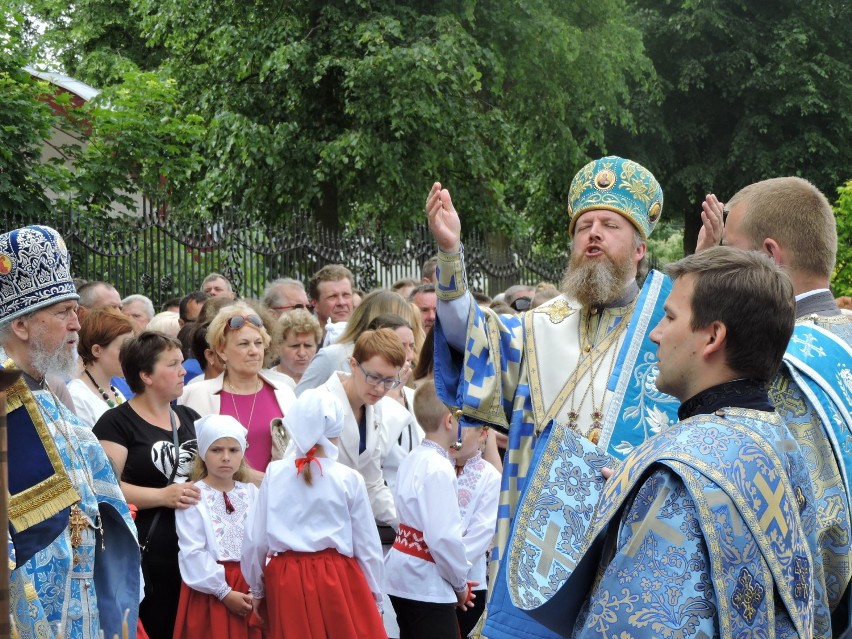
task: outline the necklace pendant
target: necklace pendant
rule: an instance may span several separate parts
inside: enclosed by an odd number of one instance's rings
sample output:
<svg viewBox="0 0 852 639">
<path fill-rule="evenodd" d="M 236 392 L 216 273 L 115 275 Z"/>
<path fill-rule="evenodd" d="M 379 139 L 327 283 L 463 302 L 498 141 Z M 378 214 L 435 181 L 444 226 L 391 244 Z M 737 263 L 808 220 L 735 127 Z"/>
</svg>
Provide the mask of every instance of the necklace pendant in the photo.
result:
<svg viewBox="0 0 852 639">
<path fill-rule="evenodd" d="M 567 415 L 568 419 L 568 427 L 575 430 L 577 426 L 577 422 L 579 415 L 576 411 L 570 410 Z"/>
<path fill-rule="evenodd" d="M 79 507 L 75 505 L 70 509 L 69 524 L 68 524 L 71 535 L 71 542 L 72 550 L 76 551 L 82 542 L 82 531 L 89 527 L 88 521 Z"/>
<path fill-rule="evenodd" d="M 601 429 L 599 424 L 594 424 L 589 432 L 588 437 L 589 441 L 595 445 L 597 445 L 599 441 L 601 433 Z"/>
</svg>

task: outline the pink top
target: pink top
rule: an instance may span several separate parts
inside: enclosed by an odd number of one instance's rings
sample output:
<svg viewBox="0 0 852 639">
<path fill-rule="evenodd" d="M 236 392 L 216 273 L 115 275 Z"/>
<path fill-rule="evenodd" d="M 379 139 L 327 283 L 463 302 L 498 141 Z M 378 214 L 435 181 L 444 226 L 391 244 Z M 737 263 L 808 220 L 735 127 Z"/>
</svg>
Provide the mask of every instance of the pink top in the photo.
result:
<svg viewBox="0 0 852 639">
<path fill-rule="evenodd" d="M 221 391 L 220 414 L 233 416 L 248 429 L 247 441 L 248 445 L 245 455 L 246 460 L 252 468 L 264 472 L 272 459 L 272 449 L 271 420 L 284 417 L 275 395 L 274 390 L 268 383 L 264 382 L 257 394 L 247 395 L 233 394 L 224 390 Z"/>
</svg>

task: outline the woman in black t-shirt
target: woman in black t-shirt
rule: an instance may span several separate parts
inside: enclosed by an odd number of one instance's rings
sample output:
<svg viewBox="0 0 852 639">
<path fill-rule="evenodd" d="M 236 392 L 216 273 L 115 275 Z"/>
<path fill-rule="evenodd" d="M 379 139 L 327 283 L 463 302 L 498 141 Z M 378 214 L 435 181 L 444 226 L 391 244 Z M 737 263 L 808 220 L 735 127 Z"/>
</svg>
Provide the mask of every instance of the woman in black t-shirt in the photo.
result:
<svg viewBox="0 0 852 639">
<path fill-rule="evenodd" d="M 120 359 L 124 375 L 135 396 L 127 402 L 109 410 L 97 421 L 94 430 L 121 479 L 121 487 L 127 501 L 139 508 L 136 520 L 140 544 L 143 548 L 142 562 L 145 581 L 145 596 L 140 606 L 140 619 L 150 639 L 171 639 L 178 605 L 181 581 L 177 558 L 178 542 L 175 525 L 175 508 L 185 509 L 199 502 L 199 490 L 188 480 L 197 449 L 194 421 L 200 417 L 196 412 L 184 406 L 171 407 L 170 402 L 181 396 L 185 372 L 180 342 L 164 334 L 146 331 L 125 343 L 120 352 Z M 173 428 L 177 429 L 178 449 L 174 444 Z"/>
</svg>

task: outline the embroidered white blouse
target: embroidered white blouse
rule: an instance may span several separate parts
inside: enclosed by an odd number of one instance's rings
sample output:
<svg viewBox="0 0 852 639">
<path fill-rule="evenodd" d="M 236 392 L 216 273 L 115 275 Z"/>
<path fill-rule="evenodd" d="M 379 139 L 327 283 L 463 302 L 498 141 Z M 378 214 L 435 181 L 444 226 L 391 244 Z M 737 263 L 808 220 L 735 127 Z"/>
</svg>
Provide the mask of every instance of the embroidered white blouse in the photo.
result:
<svg viewBox="0 0 852 639">
<path fill-rule="evenodd" d="M 494 466 L 483 459 L 481 453 L 477 454 L 467 460 L 461 472 L 457 477 L 459 505 L 463 523 L 466 555 L 472 566 L 467 580 L 480 584 L 475 589 L 486 590 L 487 554 L 492 545 L 495 534 L 501 481 L 501 475 Z"/>
<path fill-rule="evenodd" d="M 464 589 L 471 566 L 467 558 L 463 538 L 462 519 L 457 500 L 457 485 L 455 471 L 446 451 L 430 440 L 425 440 L 402 461 L 399 469 L 394 494 L 400 523 L 420 531 L 435 563 L 391 549 L 385 557 L 386 590 L 388 594 L 407 599 L 435 603 L 453 603 L 457 602 L 455 592 Z"/>
<path fill-rule="evenodd" d="M 322 467 L 321 472 L 315 463 L 311 464 L 313 485 L 309 486 L 296 472 L 294 456 L 270 463 L 262 482 L 257 499 L 246 524 L 241 568 L 254 596 L 261 599 L 264 595 L 263 573 L 268 556 L 287 551 L 316 552 L 333 547 L 342 555 L 356 559 L 376 600 L 380 604 L 383 572 L 381 544 L 363 478 L 358 472 L 329 458 L 317 458 Z"/>
<path fill-rule="evenodd" d="M 180 548 L 178 558 L 182 579 L 189 587 L 204 593 L 214 595 L 220 600 L 232 590 L 225 580 L 224 567 L 218 561 L 240 561 L 246 520 L 250 507 L 257 497 L 258 490 L 256 486 L 236 481 L 235 487 L 227 493 L 235 512 L 227 513 L 223 492 L 212 488 L 202 480 L 195 484 L 201 491 L 201 498 L 196 506 L 176 511 L 175 516 Z"/>
</svg>

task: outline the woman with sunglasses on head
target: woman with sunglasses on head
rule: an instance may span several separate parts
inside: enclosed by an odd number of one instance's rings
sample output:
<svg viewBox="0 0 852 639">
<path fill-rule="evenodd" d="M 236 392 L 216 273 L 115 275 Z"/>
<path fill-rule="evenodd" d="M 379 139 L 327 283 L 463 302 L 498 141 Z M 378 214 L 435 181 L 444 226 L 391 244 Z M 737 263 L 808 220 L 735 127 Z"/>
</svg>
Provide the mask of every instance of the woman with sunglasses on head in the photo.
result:
<svg viewBox="0 0 852 639">
<path fill-rule="evenodd" d="M 105 412 L 99 419 L 93 429 L 121 481 L 121 488 L 126 500 L 138 508 L 136 523 L 142 554 L 142 567 L 145 580 L 145 596 L 140 605 L 139 617 L 150 639 L 171 639 L 176 616 L 181 583 L 178 561 L 178 541 L 175 522 L 175 510 L 187 508 L 197 503 L 199 491 L 189 479 L 197 449 L 194 421 L 200 416 L 188 407 L 171 407 L 170 403 L 182 394 L 185 373 L 180 341 L 161 333 L 146 330 L 122 345 L 119 357 L 126 381 L 135 395 L 129 400 Z"/>
<path fill-rule="evenodd" d="M 247 304 L 240 302 L 222 308 L 210 323 L 207 332 L 207 342 L 224 364 L 224 371 L 216 377 L 187 386 L 177 403 L 192 407 L 202 416 L 210 414 L 231 415 L 248 429 L 246 459 L 253 470 L 251 480 L 259 485 L 267 465 L 274 459 L 280 459 L 287 443 L 287 437 L 281 421 L 295 399 L 292 389 L 279 375 L 272 375 L 263 368 L 265 355 L 271 341 L 260 316 Z"/>
</svg>

